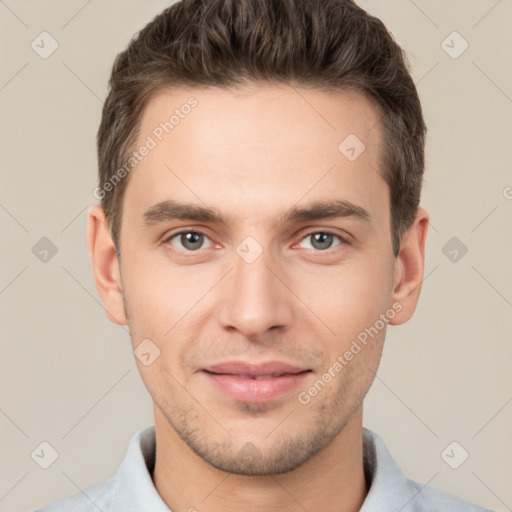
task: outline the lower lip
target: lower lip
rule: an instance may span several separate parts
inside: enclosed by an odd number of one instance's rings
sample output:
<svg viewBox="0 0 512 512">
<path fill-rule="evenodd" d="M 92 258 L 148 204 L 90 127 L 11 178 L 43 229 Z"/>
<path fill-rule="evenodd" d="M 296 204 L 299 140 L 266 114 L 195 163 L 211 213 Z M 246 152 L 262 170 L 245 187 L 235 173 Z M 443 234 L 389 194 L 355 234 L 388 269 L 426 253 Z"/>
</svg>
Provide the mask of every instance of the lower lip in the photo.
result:
<svg viewBox="0 0 512 512">
<path fill-rule="evenodd" d="M 263 379 L 244 379 L 228 374 L 216 374 L 207 372 L 203 372 L 218 389 L 235 400 L 251 402 L 264 402 L 272 400 L 285 393 L 297 387 L 310 373 L 308 370 L 297 374 L 289 374 L 278 377 Z"/>
</svg>

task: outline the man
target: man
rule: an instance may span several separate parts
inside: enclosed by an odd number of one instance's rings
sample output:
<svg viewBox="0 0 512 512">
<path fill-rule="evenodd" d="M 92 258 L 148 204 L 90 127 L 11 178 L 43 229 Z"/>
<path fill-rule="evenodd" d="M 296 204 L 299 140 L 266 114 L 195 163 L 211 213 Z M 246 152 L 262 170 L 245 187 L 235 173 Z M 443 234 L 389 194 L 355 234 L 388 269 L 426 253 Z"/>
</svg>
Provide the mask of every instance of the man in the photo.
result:
<svg viewBox="0 0 512 512">
<path fill-rule="evenodd" d="M 419 205 L 424 164 L 425 127 L 419 100 L 402 51 L 380 21 L 347 0 L 184 0 L 169 7 L 144 28 L 115 61 L 98 137 L 100 184 L 95 194 L 102 204 L 90 208 L 88 239 L 95 280 L 109 320 L 128 327 L 141 376 L 154 402 L 154 425 L 137 432 L 115 477 L 81 493 L 41 509 L 45 512 L 70 511 L 304 511 L 339 512 L 484 511 L 479 507 L 405 478 L 378 436 L 362 426 L 363 401 L 378 368 L 387 326 L 405 323 L 414 314 L 423 277 L 428 215 Z"/>
</svg>

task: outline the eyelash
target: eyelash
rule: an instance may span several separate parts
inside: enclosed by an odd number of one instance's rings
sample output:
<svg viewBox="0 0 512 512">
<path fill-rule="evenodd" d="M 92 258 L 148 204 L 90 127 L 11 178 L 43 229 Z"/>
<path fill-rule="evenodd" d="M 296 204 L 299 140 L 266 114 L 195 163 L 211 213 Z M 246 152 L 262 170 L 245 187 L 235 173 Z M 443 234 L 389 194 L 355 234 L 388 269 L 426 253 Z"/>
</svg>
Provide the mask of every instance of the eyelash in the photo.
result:
<svg viewBox="0 0 512 512">
<path fill-rule="evenodd" d="M 341 246 L 348 245 L 347 239 L 343 237 L 339 234 L 335 232 L 328 229 L 321 230 L 317 229 L 308 232 L 304 234 L 301 238 L 299 242 L 314 234 L 319 233 L 336 237 L 340 240 L 340 244 L 323 250 L 308 249 L 320 254 L 323 253 L 330 253 L 335 250 Z M 164 243 L 168 244 L 174 238 L 180 235 L 191 233 L 200 234 L 209 239 L 208 234 L 200 229 L 196 228 L 192 229 L 188 229 L 179 231 L 172 234 L 164 239 Z M 196 253 L 201 250 L 199 249 L 195 251 L 183 250 L 185 251 L 180 250 L 178 251 L 192 254 Z"/>
</svg>

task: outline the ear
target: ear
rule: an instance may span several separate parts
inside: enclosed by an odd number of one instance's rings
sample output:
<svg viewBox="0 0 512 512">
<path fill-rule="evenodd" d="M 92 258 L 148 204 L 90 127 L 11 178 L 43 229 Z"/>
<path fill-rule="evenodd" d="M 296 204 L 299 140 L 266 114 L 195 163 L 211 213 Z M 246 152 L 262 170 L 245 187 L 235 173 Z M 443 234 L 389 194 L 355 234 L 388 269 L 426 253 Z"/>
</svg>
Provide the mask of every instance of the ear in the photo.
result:
<svg viewBox="0 0 512 512">
<path fill-rule="evenodd" d="M 108 223 L 103 208 L 98 205 L 94 205 L 89 209 L 88 216 L 88 244 L 93 273 L 97 289 L 104 306 L 107 318 L 114 323 L 121 325 L 127 325 L 127 320 L 123 304 L 122 285 L 119 264 L 114 244 L 111 237 Z"/>
<path fill-rule="evenodd" d="M 392 304 L 396 304 L 394 308 L 397 313 L 394 318 L 390 320 L 389 324 L 396 325 L 404 323 L 411 318 L 416 308 L 420 293 L 424 272 L 424 257 L 428 226 L 429 217 L 427 212 L 423 208 L 418 208 L 414 221 L 410 228 L 403 234 L 401 242 L 400 249 L 395 262 Z"/>
</svg>

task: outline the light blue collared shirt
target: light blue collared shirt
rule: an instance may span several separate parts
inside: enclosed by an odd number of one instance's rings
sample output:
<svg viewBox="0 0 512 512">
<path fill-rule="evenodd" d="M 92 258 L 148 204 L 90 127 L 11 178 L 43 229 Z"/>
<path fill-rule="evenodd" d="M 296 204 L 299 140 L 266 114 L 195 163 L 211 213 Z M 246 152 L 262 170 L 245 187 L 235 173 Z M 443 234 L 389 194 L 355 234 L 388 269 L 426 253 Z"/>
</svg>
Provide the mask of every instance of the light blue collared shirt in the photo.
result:
<svg viewBox="0 0 512 512">
<path fill-rule="evenodd" d="M 37 510 L 37 512 L 171 512 L 158 493 L 152 481 L 152 474 L 155 462 L 155 450 L 156 446 L 154 425 L 139 430 L 132 438 L 126 454 L 117 472 L 113 477 L 86 490 Z M 404 476 L 380 437 L 368 429 L 363 428 L 363 438 L 365 473 L 372 483 L 360 512 L 493 512 L 488 509 L 475 505 L 433 488 L 408 479 Z"/>
</svg>

